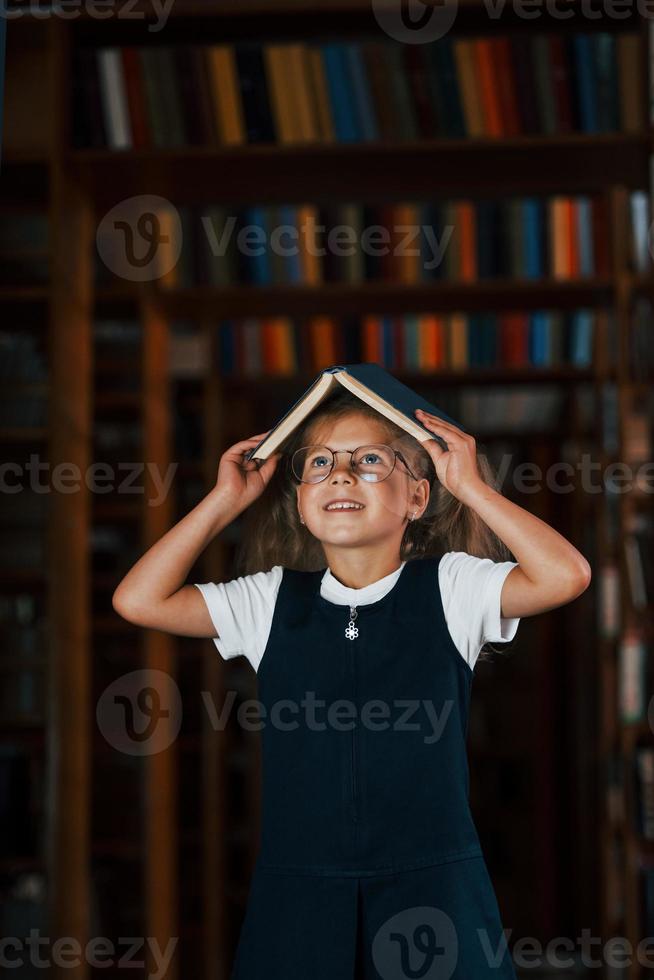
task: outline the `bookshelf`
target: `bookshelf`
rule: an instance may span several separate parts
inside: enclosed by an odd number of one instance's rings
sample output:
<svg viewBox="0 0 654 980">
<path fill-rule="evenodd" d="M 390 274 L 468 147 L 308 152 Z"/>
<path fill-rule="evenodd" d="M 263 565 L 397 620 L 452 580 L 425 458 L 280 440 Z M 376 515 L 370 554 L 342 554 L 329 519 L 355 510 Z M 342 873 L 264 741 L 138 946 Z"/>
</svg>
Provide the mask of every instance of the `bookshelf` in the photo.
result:
<svg viewBox="0 0 654 980">
<path fill-rule="evenodd" d="M 17 19 L 8 24 L 9 80 L 35 108 L 32 127 L 9 105 L 1 200 L 4 220 L 20 205 L 47 213 L 49 276 L 42 281 L 11 279 L 0 284 L 0 304 L 15 333 L 35 335 L 47 353 L 48 417 L 28 424 L 22 397 L 20 426 L 5 425 L 1 435 L 11 459 L 46 440 L 50 460 L 76 464 L 82 474 L 95 462 L 150 462 L 136 481 L 144 493 L 54 493 L 47 512 L 47 573 L 5 571 L 3 597 L 29 593 L 29 614 L 47 638 L 43 654 L 45 713 L 3 726 L 3 757 L 22 752 L 35 785 L 46 784 L 48 802 L 24 799 L 25 812 L 38 813 L 39 845 L 2 865 L 10 879 L 32 861 L 47 884 L 52 935 L 141 935 L 178 941 L 167 977 L 187 975 L 226 980 L 257 851 L 258 739 L 231 723 L 216 733 L 200 691 L 219 708 L 232 691 L 238 704 L 256 695 L 255 680 L 243 659 L 221 662 L 213 645 L 129 627 L 111 610 L 110 593 L 126 568 L 213 485 L 221 449 L 279 415 L 315 374 L 312 320 L 319 316 L 332 345 L 322 363 L 354 360 L 364 317 L 393 317 L 393 356 L 403 317 L 438 314 L 450 336 L 469 314 L 530 314 L 545 310 L 592 312 L 594 325 L 588 363 L 518 364 L 480 363 L 397 371 L 411 385 L 471 425 L 491 458 L 549 465 L 599 451 L 603 462 L 623 459 L 636 408 L 647 392 L 645 361 L 633 356 L 635 298 L 653 298 L 651 267 L 634 263 L 630 211 L 633 192 L 649 192 L 652 139 L 649 121 L 647 29 L 636 16 L 608 22 L 571 21 L 542 16 L 537 29 L 564 37 L 576 31 L 636 35 L 640 125 L 628 131 L 551 133 L 490 137 L 125 148 L 75 146 L 76 55 L 105 48 L 238 43 L 262 38 L 279 44 L 311 38 L 348 39 L 380 32 L 368 3 L 350 0 L 219 2 L 174 4 L 169 27 L 159 32 L 137 18 Z M 506 665 L 479 668 L 470 735 L 472 801 L 507 924 L 519 935 L 550 937 L 592 923 L 602 936 L 645 936 L 642 863 L 653 850 L 637 827 L 636 747 L 653 742 L 643 720 L 622 724 L 616 695 L 625 625 L 639 629 L 651 646 L 651 606 L 632 608 L 628 590 L 620 590 L 618 626 L 606 628 L 600 583 L 633 581 L 621 543 L 629 534 L 632 503 L 576 490 L 571 496 L 531 495 L 535 513 L 562 529 L 592 561 L 596 588 L 571 609 L 521 625 L 520 651 Z M 162 195 L 179 208 L 364 204 L 370 207 L 530 196 L 596 195 L 605 213 L 602 240 L 610 243 L 607 268 L 587 276 L 436 278 L 426 281 L 336 281 L 165 285 L 97 275 L 96 230 L 110 209 L 137 194 Z M 94 719 L 98 700 L 112 681 L 139 670 L 170 674 L 180 693 L 183 710 L 178 737 L 162 752 L 135 757 L 108 744 Z M 266 362 L 264 372 L 224 371 L 224 321 L 263 324 L 275 316 L 297 341 L 298 362 Z M 237 520 L 205 553 L 188 581 L 232 578 L 241 525 Z M 465 38 L 498 34 L 477 0 L 461 3 L 453 36 Z M 25 673 L 23 642 L 12 632 L 2 670 Z M 559 881 L 557 865 L 582 856 L 587 880 Z M 535 28 L 506 10 L 500 25 L 524 37 Z M 175 467 L 171 490 L 153 507 L 159 484 L 169 465 Z M 47 102 L 34 90 L 35 65 L 47 71 Z M 511 818 L 488 801 L 510 799 Z M 489 340 L 488 320 L 474 322 Z M 563 757 L 568 767 L 564 779 L 556 778 Z"/>
</svg>

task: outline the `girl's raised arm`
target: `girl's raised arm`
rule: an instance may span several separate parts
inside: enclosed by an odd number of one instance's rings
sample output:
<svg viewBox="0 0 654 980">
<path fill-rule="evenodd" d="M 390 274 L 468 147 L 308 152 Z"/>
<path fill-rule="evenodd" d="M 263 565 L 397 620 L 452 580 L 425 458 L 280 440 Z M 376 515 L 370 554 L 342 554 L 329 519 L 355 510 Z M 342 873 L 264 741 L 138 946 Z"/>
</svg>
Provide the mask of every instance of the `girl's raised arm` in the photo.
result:
<svg viewBox="0 0 654 980">
<path fill-rule="evenodd" d="M 501 593 L 501 615 L 506 618 L 523 618 L 551 610 L 574 600 L 588 588 L 592 575 L 588 561 L 566 538 L 549 525 L 483 482 L 478 476 L 475 439 L 471 434 L 462 432 L 459 428 L 418 409 L 415 414 L 429 428 L 446 441 L 449 449 L 443 450 L 435 440 L 427 440 L 423 445 L 433 458 L 439 481 L 456 497 L 474 510 L 507 546 L 517 560 L 518 567 L 512 569 L 506 576 Z"/>
<path fill-rule="evenodd" d="M 221 457 L 215 486 L 193 509 L 154 544 L 133 566 L 116 587 L 112 597 L 114 611 L 130 622 L 148 628 L 187 636 L 208 637 L 216 636 L 216 629 L 211 620 L 203 596 L 193 584 L 183 584 L 198 557 L 211 541 L 262 493 L 276 467 L 280 453 L 273 454 L 261 465 L 255 460 L 244 463 L 242 456 L 259 442 L 266 433 L 261 433 L 232 445 Z"/>
</svg>

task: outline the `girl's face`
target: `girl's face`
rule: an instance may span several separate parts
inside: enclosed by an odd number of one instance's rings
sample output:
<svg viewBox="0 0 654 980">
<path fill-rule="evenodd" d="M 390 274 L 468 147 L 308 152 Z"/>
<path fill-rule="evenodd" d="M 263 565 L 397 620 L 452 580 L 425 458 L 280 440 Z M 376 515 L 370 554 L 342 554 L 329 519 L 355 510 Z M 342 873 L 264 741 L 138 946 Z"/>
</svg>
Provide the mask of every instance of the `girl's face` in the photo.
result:
<svg viewBox="0 0 654 980">
<path fill-rule="evenodd" d="M 409 517 L 416 511 L 416 519 L 421 515 L 428 501 L 429 484 L 426 479 L 414 480 L 401 460 L 397 458 L 395 468 L 387 478 L 379 482 L 368 482 L 351 469 L 349 453 L 339 453 L 335 458 L 334 467 L 326 478 L 315 484 L 300 483 L 297 488 L 298 511 L 309 531 L 324 545 L 351 547 L 376 545 L 390 543 L 398 549 Z M 383 426 L 363 415 L 352 413 L 346 417 L 315 427 L 306 440 L 306 444 L 326 446 L 333 450 L 354 450 L 359 447 L 376 444 L 391 444 Z M 325 506 L 336 498 L 348 498 L 362 505 L 362 509 L 327 511 Z M 415 472 L 410 459 L 405 456 L 410 468 Z"/>
</svg>

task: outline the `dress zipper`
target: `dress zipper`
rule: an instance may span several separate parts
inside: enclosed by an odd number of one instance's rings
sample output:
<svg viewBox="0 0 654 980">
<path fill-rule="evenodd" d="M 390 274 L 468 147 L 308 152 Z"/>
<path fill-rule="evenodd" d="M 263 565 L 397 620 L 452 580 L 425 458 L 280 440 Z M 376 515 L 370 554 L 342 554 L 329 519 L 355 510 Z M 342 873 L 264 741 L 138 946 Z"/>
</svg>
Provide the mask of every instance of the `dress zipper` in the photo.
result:
<svg viewBox="0 0 654 980">
<path fill-rule="evenodd" d="M 357 818 L 357 790 L 356 767 L 356 722 L 352 729 L 351 746 L 351 771 L 353 820 L 356 824 Z M 347 626 L 345 630 L 345 636 L 350 640 L 354 640 L 358 635 L 359 631 L 355 624 L 358 613 L 356 607 L 350 605 L 350 618 Z M 356 697 L 356 673 L 355 650 L 351 646 L 352 660 L 352 673 L 354 685 L 354 693 Z"/>
<path fill-rule="evenodd" d="M 358 629 L 355 625 L 355 621 L 358 615 L 356 607 L 350 606 L 350 619 L 348 625 L 345 630 L 345 635 L 348 639 L 353 640 L 358 636 Z"/>
</svg>

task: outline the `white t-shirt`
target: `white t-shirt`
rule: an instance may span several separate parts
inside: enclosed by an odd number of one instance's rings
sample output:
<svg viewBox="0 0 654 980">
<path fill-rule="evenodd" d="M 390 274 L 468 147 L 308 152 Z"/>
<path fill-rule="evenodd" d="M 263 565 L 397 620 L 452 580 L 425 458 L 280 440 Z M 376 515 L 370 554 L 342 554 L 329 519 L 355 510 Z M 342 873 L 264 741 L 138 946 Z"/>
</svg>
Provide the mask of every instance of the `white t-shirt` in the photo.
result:
<svg viewBox="0 0 654 980">
<path fill-rule="evenodd" d="M 462 657 L 473 669 L 482 646 L 487 642 L 507 642 L 514 638 L 520 619 L 501 617 L 501 591 L 506 576 L 518 563 L 508 561 L 499 562 L 458 551 L 445 553 L 439 563 L 438 574 L 444 612 L 449 632 Z M 284 567 L 276 564 L 271 570 L 238 577 L 223 583 L 194 583 L 203 595 L 217 634 L 213 639 L 223 659 L 244 655 L 256 672 L 264 654 L 271 627 L 276 599 Z M 321 580 L 320 593 L 325 599 L 336 604 L 359 606 L 379 600 L 394 586 L 404 565 L 404 560 L 397 569 L 377 581 L 359 589 L 344 586 L 326 569 Z"/>
</svg>

